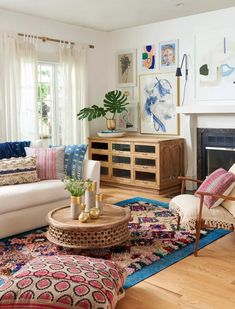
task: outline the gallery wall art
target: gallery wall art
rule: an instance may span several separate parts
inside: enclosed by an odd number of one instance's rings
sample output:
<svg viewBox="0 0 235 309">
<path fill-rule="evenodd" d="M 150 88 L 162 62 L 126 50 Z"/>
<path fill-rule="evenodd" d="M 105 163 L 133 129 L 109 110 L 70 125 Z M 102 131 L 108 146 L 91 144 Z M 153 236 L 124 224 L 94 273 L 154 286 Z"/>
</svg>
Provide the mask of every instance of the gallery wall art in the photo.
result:
<svg viewBox="0 0 235 309">
<path fill-rule="evenodd" d="M 117 86 L 120 87 L 125 87 L 136 86 L 136 49 L 130 49 L 132 50 L 118 51 L 116 54 L 116 72 Z"/>
<path fill-rule="evenodd" d="M 174 73 L 165 73 L 151 74 L 145 75 L 147 74 L 140 75 L 139 79 L 140 95 L 140 132 L 148 134 L 173 135 L 177 135 L 179 132 L 179 121 L 178 116 L 176 113 L 176 106 L 178 105 L 177 98 L 178 98 L 177 91 L 177 80 Z"/>
<path fill-rule="evenodd" d="M 127 110 L 127 111 L 117 114 L 116 119 L 116 124 L 117 128 L 122 130 L 124 131 L 128 131 L 137 132 L 138 130 L 138 103 L 136 102 L 131 102 L 126 106 Z"/>
<path fill-rule="evenodd" d="M 160 70 L 165 70 L 170 71 L 176 69 L 176 68 L 178 65 L 178 40 L 173 40 L 171 41 L 161 42 L 159 45 L 159 66 Z"/>
<path fill-rule="evenodd" d="M 195 96 L 197 100 L 215 101 L 216 100 L 235 100 L 235 94 L 235 40 L 232 29 L 225 31 L 221 31 L 202 33 L 195 36 L 195 83 Z"/>
<path fill-rule="evenodd" d="M 143 71 L 151 71 L 155 69 L 156 65 L 156 55 L 155 46 L 153 45 L 146 45 L 143 47 L 142 54 L 142 67 Z"/>
</svg>

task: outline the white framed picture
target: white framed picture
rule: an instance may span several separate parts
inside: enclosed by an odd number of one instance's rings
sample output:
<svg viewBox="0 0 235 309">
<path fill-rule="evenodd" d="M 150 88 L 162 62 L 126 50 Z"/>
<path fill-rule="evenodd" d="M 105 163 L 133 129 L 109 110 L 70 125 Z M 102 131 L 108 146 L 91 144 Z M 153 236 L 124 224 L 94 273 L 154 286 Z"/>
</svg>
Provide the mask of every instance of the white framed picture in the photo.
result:
<svg viewBox="0 0 235 309">
<path fill-rule="evenodd" d="M 129 49 L 131 50 L 118 51 L 116 54 L 116 74 L 117 86 L 120 87 L 125 87 L 136 86 L 136 49 Z"/>
<path fill-rule="evenodd" d="M 176 106 L 178 106 L 177 83 L 177 78 L 175 77 L 175 73 L 165 72 L 164 73 L 148 74 L 144 74 L 139 76 L 140 98 L 140 133 L 148 134 L 169 135 L 179 135 L 179 117 L 176 111 Z"/>
<path fill-rule="evenodd" d="M 138 102 L 131 102 L 126 106 L 127 110 L 127 113 L 126 111 L 116 115 L 116 124 L 117 128 L 124 131 L 128 131 L 137 132 L 138 130 L 138 110 L 139 112 Z"/>
<path fill-rule="evenodd" d="M 144 45 L 142 48 L 142 57 L 141 62 L 142 60 L 142 71 L 145 72 L 153 72 L 156 68 L 156 56 L 155 45 L 153 44 L 147 44 L 149 45 Z"/>
<path fill-rule="evenodd" d="M 198 101 L 206 101 L 210 104 L 214 104 L 214 101 L 225 101 L 230 104 L 234 104 L 235 96 L 235 87 L 234 83 L 235 79 L 235 55 L 234 51 L 235 47 L 235 39 L 232 30 L 228 28 L 215 31 L 215 30 L 208 32 L 199 33 L 195 35 L 195 99 Z"/>
<path fill-rule="evenodd" d="M 159 69 L 161 70 L 165 70 L 169 71 L 174 70 L 178 67 L 178 40 L 171 40 L 173 41 L 168 41 L 159 43 Z"/>
</svg>

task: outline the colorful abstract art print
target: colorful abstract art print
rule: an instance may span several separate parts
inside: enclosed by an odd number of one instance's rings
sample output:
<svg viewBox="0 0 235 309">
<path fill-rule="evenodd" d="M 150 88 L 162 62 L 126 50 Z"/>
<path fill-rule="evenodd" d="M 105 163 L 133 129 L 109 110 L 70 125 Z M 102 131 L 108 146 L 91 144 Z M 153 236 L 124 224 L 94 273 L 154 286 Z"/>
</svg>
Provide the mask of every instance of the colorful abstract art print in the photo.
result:
<svg viewBox="0 0 235 309">
<path fill-rule="evenodd" d="M 231 103 L 234 104 L 235 94 L 235 87 L 234 83 L 235 79 L 235 39 L 233 35 L 233 29 L 225 29 L 218 31 L 214 31 L 198 34 L 195 37 L 195 53 L 196 57 L 195 70 L 195 98 L 199 101 L 206 101 L 231 100 Z"/>
<path fill-rule="evenodd" d="M 126 106 L 127 110 L 127 111 L 117 114 L 116 118 L 116 122 L 117 128 L 122 130 L 124 131 L 128 131 L 137 132 L 138 130 L 138 103 L 136 102 L 131 102 Z"/>
<path fill-rule="evenodd" d="M 159 44 L 159 68 L 165 70 L 171 70 L 175 69 L 178 65 L 178 40 L 174 40 L 174 41 L 163 42 Z"/>
<path fill-rule="evenodd" d="M 150 70 L 154 70 L 156 65 L 155 52 L 155 46 L 153 45 L 147 45 L 143 47 L 142 58 L 142 66 L 143 70 L 147 70 L 146 71 Z"/>
<path fill-rule="evenodd" d="M 136 86 L 136 51 L 137 50 L 133 49 L 132 50 L 118 51 L 116 54 L 116 72 L 117 86 L 120 87 L 125 87 Z"/>
<path fill-rule="evenodd" d="M 140 121 L 141 133 L 151 134 L 170 135 L 179 135 L 179 119 L 176 113 L 176 106 L 178 105 L 177 98 L 178 98 L 177 91 L 177 80 L 174 73 L 161 73 L 157 74 L 147 74 L 140 75 L 139 86 L 140 84 Z"/>
</svg>

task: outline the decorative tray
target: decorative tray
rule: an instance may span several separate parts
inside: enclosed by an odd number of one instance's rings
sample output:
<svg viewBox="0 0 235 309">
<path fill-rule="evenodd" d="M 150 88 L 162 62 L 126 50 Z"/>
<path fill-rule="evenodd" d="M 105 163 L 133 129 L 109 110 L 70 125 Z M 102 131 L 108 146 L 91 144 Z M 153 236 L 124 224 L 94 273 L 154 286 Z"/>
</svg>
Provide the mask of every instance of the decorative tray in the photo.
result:
<svg viewBox="0 0 235 309">
<path fill-rule="evenodd" d="M 120 130 L 103 130 L 99 132 L 97 132 L 97 133 L 99 137 L 121 137 L 125 135 L 125 132 Z"/>
</svg>

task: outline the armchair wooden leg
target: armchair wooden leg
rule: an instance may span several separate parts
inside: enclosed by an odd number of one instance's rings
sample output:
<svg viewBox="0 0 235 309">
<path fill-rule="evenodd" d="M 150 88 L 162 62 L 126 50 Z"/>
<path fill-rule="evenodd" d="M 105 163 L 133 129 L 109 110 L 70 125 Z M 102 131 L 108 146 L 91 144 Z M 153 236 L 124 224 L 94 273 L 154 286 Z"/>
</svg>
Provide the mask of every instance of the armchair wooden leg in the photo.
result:
<svg viewBox="0 0 235 309">
<path fill-rule="evenodd" d="M 179 230 L 180 226 L 180 218 L 181 220 L 179 213 L 177 216 L 177 230 Z"/>
<path fill-rule="evenodd" d="M 181 194 L 184 194 L 185 190 L 185 180 L 182 180 L 181 187 Z"/>
<path fill-rule="evenodd" d="M 197 257 L 198 255 L 198 246 L 200 238 L 200 234 L 201 226 L 200 227 L 199 223 L 197 223 L 196 232 L 195 246 L 194 249 L 194 256 Z"/>
<path fill-rule="evenodd" d="M 195 244 L 194 255 L 195 257 L 198 256 L 198 247 L 200 238 L 200 234 L 202 222 L 202 210 L 204 199 L 204 195 L 201 195 L 200 200 L 200 207 L 198 217 L 196 229 L 196 235 Z"/>
</svg>

